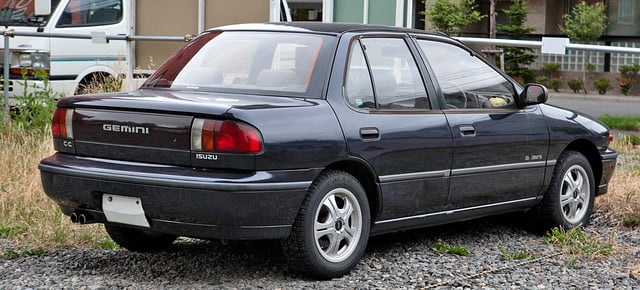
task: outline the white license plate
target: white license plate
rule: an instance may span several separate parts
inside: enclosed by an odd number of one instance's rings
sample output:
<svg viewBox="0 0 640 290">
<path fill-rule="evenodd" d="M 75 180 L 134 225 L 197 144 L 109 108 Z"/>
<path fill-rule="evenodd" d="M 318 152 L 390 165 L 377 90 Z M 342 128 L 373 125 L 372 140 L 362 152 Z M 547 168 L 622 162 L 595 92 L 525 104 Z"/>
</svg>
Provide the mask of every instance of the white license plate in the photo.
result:
<svg viewBox="0 0 640 290">
<path fill-rule="evenodd" d="M 108 194 L 103 194 L 102 201 L 102 208 L 107 220 L 106 221 L 145 227 L 150 227 L 145 215 L 142 205 L 142 200 L 139 198 Z"/>
</svg>

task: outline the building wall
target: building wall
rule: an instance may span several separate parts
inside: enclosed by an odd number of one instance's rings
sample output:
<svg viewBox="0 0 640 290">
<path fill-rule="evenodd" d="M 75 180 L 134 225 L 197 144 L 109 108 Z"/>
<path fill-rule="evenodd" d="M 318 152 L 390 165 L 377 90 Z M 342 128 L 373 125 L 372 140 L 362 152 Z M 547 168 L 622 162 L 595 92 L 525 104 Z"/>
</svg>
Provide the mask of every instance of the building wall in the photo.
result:
<svg viewBox="0 0 640 290">
<path fill-rule="evenodd" d="M 184 0 L 180 1 L 170 0 L 137 0 L 136 15 L 136 34 L 148 36 L 183 36 L 187 34 L 197 35 L 198 31 L 198 0 Z M 209 0 L 205 1 L 205 29 L 223 25 L 250 22 L 268 22 L 270 9 L 269 1 L 261 0 L 236 0 L 230 1 Z M 154 69 L 158 66 L 175 51 L 185 44 L 178 42 L 136 41 L 136 65 L 141 69 Z"/>
<path fill-rule="evenodd" d="M 640 21 L 638 16 L 640 16 L 640 1 L 634 0 L 613 0 L 609 1 L 608 14 L 609 24 L 606 33 L 608 35 L 640 36 Z"/>
</svg>

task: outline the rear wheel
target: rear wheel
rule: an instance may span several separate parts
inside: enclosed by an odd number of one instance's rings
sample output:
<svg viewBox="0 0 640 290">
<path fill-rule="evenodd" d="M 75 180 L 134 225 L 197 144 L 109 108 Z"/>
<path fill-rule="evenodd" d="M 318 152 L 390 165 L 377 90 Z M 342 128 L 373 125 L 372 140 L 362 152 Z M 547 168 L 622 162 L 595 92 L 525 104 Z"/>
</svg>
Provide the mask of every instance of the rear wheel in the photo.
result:
<svg viewBox="0 0 640 290">
<path fill-rule="evenodd" d="M 165 250 L 174 242 L 177 237 L 176 236 L 160 233 L 146 231 L 138 229 L 125 227 L 109 224 L 104 224 L 105 229 L 113 241 L 122 247 L 128 250 L 138 252 L 156 252 Z"/>
<path fill-rule="evenodd" d="M 547 222 L 546 225 L 550 227 L 558 226 L 565 228 L 573 228 L 585 225 L 589 223 L 594 201 L 595 193 L 595 188 L 594 175 L 590 164 L 583 154 L 573 151 L 566 151 L 561 155 L 555 168 L 550 187 L 546 193 L 541 204 L 541 218 Z"/>
<path fill-rule="evenodd" d="M 325 279 L 338 277 L 348 273 L 358 263 L 364 252 L 368 240 L 370 225 L 370 214 L 368 201 L 364 190 L 360 183 L 353 176 L 341 171 L 327 171 L 319 176 L 312 185 L 294 223 L 291 236 L 283 243 L 284 252 L 288 259 L 292 269 L 307 275 Z"/>
</svg>

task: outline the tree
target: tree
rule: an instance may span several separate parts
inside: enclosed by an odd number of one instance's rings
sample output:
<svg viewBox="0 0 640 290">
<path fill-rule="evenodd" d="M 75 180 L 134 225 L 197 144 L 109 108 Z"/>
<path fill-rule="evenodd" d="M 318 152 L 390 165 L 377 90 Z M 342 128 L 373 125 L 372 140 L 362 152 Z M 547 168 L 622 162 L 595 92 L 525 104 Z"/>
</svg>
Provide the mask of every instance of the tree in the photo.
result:
<svg viewBox="0 0 640 290">
<path fill-rule="evenodd" d="M 460 0 L 458 4 L 453 0 L 436 0 L 427 11 L 424 12 L 433 26 L 440 31 L 452 35 L 458 35 L 464 27 L 477 22 L 486 16 L 476 10 L 478 4 L 475 4 L 475 0 Z M 426 0 L 421 0 L 424 4 Z"/>
<path fill-rule="evenodd" d="M 589 4 L 585 2 L 581 2 L 574 6 L 570 14 L 563 15 L 564 25 L 560 27 L 561 31 L 565 33 L 572 41 L 586 43 L 591 43 L 601 37 L 607 26 L 607 17 L 604 4 L 600 2 Z M 586 94 L 586 82 L 587 62 L 591 54 L 587 51 L 583 60 L 583 83 L 585 84 L 584 91 Z"/>
<path fill-rule="evenodd" d="M 605 11 L 605 7 L 602 2 L 598 2 L 591 5 L 584 2 L 579 2 L 572 10 L 570 14 L 563 15 L 564 25 L 560 27 L 561 31 L 565 33 L 571 40 L 578 42 L 589 43 L 594 41 L 601 37 L 607 26 L 607 17 Z"/>
<path fill-rule="evenodd" d="M 508 74 L 521 81 L 528 82 L 533 79 L 533 72 L 527 66 L 535 61 L 536 57 L 531 48 L 513 47 L 503 47 L 505 62 L 505 69 Z M 503 11 L 507 17 L 507 25 L 497 24 L 497 29 L 506 34 L 509 39 L 522 39 L 535 30 L 534 28 L 526 27 L 525 24 L 527 17 L 527 0 L 512 0 L 512 5 Z"/>
</svg>

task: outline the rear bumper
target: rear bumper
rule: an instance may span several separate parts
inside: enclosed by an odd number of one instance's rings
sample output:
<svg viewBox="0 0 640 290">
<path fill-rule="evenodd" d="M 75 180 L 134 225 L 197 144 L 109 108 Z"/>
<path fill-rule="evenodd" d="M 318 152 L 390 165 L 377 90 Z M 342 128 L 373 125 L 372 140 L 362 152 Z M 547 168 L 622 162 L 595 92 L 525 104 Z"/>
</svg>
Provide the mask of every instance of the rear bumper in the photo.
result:
<svg viewBox="0 0 640 290">
<path fill-rule="evenodd" d="M 71 155 L 57 153 L 41 161 L 39 168 L 45 193 L 58 204 L 67 216 L 75 212 L 87 214 L 92 222 L 108 222 L 102 210 L 102 194 L 112 194 L 140 198 L 145 216 L 151 226 L 147 230 L 199 238 L 242 239 L 278 239 L 287 237 L 308 188 L 320 169 L 244 172 L 200 170 L 190 168 L 79 157 Z"/>
<path fill-rule="evenodd" d="M 602 163 L 602 174 L 597 191 L 597 195 L 605 194 L 608 190 L 608 186 L 610 181 L 613 176 L 615 170 L 616 162 L 618 155 L 616 152 L 610 150 L 600 154 Z"/>
</svg>

